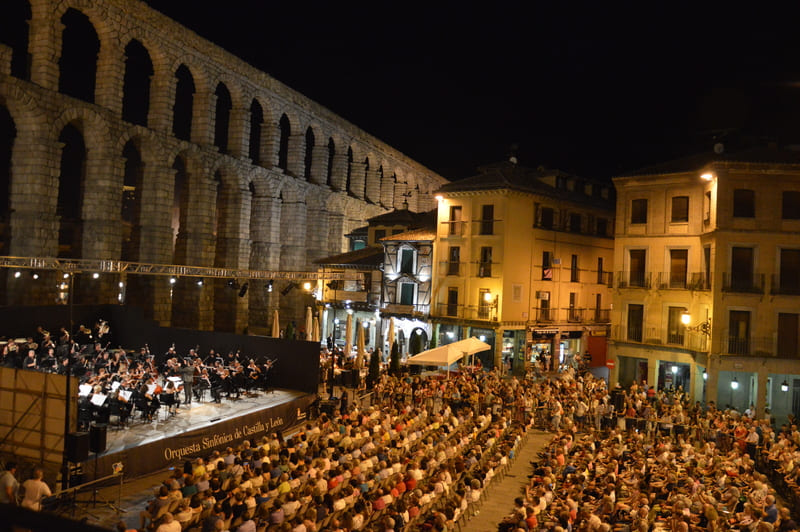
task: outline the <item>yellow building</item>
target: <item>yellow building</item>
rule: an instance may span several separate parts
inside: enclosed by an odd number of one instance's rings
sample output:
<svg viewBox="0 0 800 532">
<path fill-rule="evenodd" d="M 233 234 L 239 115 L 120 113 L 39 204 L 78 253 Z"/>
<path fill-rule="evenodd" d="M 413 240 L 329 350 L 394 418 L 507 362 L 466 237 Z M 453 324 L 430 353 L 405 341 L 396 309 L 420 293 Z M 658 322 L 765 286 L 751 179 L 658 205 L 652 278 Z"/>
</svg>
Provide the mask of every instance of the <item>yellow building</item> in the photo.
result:
<svg viewBox="0 0 800 532">
<path fill-rule="evenodd" d="M 483 360 L 484 364 L 497 365 L 508 359 L 513 360 L 514 371 L 523 371 L 526 363 L 539 352 L 550 354 L 554 365 L 590 351 L 598 364 L 603 366 L 608 325 L 613 255 L 614 194 L 612 185 L 568 175 L 554 170 L 522 168 L 511 161 L 481 168 L 479 175 L 445 185 L 439 191 L 437 234 L 434 246 L 434 276 L 431 316 L 437 345 L 476 335 L 494 346 L 494 353 Z"/>
<path fill-rule="evenodd" d="M 610 343 L 611 381 L 627 386 L 635 380 L 667 388 L 681 386 L 696 400 L 714 401 L 720 406 L 733 405 L 741 412 L 753 403 L 761 414 L 767 406 L 778 419 L 793 411 L 800 414 L 800 360 L 797 341 L 800 330 L 800 153 L 764 149 L 734 155 L 711 153 L 667 163 L 614 179 L 617 192 L 617 219 L 614 260 L 617 267 L 614 286 L 612 339 Z"/>
</svg>

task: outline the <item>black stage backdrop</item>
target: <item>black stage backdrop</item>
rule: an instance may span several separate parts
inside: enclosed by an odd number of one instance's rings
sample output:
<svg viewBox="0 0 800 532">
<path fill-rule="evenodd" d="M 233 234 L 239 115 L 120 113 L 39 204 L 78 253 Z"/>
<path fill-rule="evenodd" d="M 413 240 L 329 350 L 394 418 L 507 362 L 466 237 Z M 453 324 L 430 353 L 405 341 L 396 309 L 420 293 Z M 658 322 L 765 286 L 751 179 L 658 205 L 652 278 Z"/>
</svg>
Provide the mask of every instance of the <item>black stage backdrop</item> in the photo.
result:
<svg viewBox="0 0 800 532">
<path fill-rule="evenodd" d="M 208 331 L 197 331 L 188 329 L 159 327 L 155 322 L 144 318 L 140 309 L 121 305 L 82 306 L 76 304 L 72 309 L 72 321 L 76 330 L 81 323 L 91 328 L 98 319 L 108 320 L 111 330 L 113 347 L 122 347 L 126 349 L 138 349 L 148 344 L 151 352 L 159 361 L 174 342 L 178 355 L 186 355 L 189 349 L 199 345 L 199 354 L 204 357 L 212 347 L 223 356 L 230 351 L 239 351 L 242 355 L 258 360 L 267 357 L 275 361 L 270 377 L 271 386 L 296 390 L 308 393 L 316 393 L 319 376 L 319 344 L 314 342 L 287 340 L 277 338 Z M 33 335 L 37 326 L 41 325 L 56 338 L 60 327 L 70 324 L 70 308 L 66 306 L 44 306 L 40 307 L 8 307 L 0 308 L 1 335 L 9 337 L 25 337 Z"/>
</svg>

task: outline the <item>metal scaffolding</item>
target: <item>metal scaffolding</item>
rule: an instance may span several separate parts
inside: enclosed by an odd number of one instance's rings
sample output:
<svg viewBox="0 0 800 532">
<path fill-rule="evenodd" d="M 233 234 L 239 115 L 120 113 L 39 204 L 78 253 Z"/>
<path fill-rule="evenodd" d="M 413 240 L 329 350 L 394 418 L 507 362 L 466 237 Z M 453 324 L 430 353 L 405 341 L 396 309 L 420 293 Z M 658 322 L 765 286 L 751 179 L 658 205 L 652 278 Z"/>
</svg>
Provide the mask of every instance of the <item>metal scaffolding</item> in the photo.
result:
<svg viewBox="0 0 800 532">
<path fill-rule="evenodd" d="M 142 263 L 118 260 L 78 259 L 43 257 L 16 257 L 2 256 L 0 260 L 0 268 L 25 270 L 54 271 L 65 273 L 105 273 L 178 277 L 220 278 L 250 280 L 279 280 L 302 281 L 333 280 L 358 280 L 364 275 L 358 272 L 304 271 L 282 271 L 239 269 L 182 265 Z"/>
</svg>

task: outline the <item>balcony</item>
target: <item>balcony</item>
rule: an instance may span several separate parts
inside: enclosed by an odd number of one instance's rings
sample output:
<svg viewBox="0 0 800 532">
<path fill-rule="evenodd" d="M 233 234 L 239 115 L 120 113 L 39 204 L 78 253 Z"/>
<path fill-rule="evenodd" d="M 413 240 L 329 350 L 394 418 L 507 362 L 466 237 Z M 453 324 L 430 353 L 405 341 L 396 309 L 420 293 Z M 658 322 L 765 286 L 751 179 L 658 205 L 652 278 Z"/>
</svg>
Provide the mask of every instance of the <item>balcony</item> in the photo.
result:
<svg viewBox="0 0 800 532">
<path fill-rule="evenodd" d="M 440 267 L 443 272 L 445 272 L 445 275 L 452 276 L 459 276 L 463 275 L 464 269 L 464 263 L 459 261 L 445 261 L 440 263 Z"/>
<path fill-rule="evenodd" d="M 776 295 L 800 295 L 800 272 L 782 273 L 780 274 L 773 274 L 771 277 L 771 294 Z"/>
<path fill-rule="evenodd" d="M 764 274 L 743 275 L 739 273 L 731 273 L 725 272 L 723 275 L 723 283 L 722 290 L 727 292 L 746 293 L 753 293 L 764 294 Z"/>
<path fill-rule="evenodd" d="M 453 237 L 459 237 L 464 235 L 467 221 L 444 221 L 440 222 L 445 226 L 445 235 Z"/>
<path fill-rule="evenodd" d="M 626 327 L 619 325 L 612 326 L 611 334 L 613 339 L 620 342 L 634 342 L 649 345 L 665 345 L 675 347 L 682 347 L 691 351 L 706 352 L 709 350 L 710 342 L 710 337 L 704 333 L 692 331 L 686 331 L 682 334 L 677 333 L 673 334 L 668 334 L 664 337 L 664 329 L 653 327 L 644 327 L 638 324 L 631 324 Z"/>
<path fill-rule="evenodd" d="M 609 286 L 609 287 L 613 285 L 613 276 L 612 272 L 599 271 L 597 274 L 597 284 Z"/>
<path fill-rule="evenodd" d="M 566 311 L 567 317 L 567 321 L 572 323 L 584 321 L 583 320 L 584 309 L 571 308 L 567 308 Z"/>
<path fill-rule="evenodd" d="M 596 323 L 610 323 L 610 309 L 593 309 L 589 311 L 590 313 L 590 320 Z"/>
<path fill-rule="evenodd" d="M 488 262 L 476 262 L 475 265 L 475 276 L 481 278 L 492 278 L 493 266 L 498 263 Z"/>
<path fill-rule="evenodd" d="M 725 352 L 731 355 L 738 355 L 768 357 L 777 357 L 775 343 L 773 337 L 744 337 L 727 335 L 726 338 Z M 784 358 L 795 358 L 790 356 L 784 356 Z"/>
<path fill-rule="evenodd" d="M 438 316 L 452 317 L 457 318 L 465 318 L 464 305 L 455 304 L 447 303 L 437 303 L 436 307 Z"/>
<path fill-rule="evenodd" d="M 711 290 L 711 281 L 710 276 L 703 272 L 692 272 L 690 275 L 689 286 L 687 287 L 691 290 L 695 290 L 706 291 Z"/>
<path fill-rule="evenodd" d="M 548 308 L 536 308 L 536 322 L 551 322 L 555 320 L 556 313 L 556 309 Z"/>
<path fill-rule="evenodd" d="M 366 291 L 331 290 L 326 290 L 324 294 L 323 299 L 328 302 L 342 302 L 346 301 L 359 302 L 367 302 L 368 298 L 368 292 Z"/>
<path fill-rule="evenodd" d="M 668 289 L 687 289 L 689 286 L 687 273 L 683 270 L 678 272 L 658 272 L 657 277 L 656 284 L 659 290 Z"/>
<path fill-rule="evenodd" d="M 427 314 L 429 310 L 429 304 L 405 304 L 389 303 L 384 306 L 382 312 L 386 314 L 411 315 Z"/>
<path fill-rule="evenodd" d="M 649 289 L 651 285 L 651 273 L 642 271 L 624 271 L 620 272 L 617 272 L 617 288 L 642 288 Z"/>
</svg>

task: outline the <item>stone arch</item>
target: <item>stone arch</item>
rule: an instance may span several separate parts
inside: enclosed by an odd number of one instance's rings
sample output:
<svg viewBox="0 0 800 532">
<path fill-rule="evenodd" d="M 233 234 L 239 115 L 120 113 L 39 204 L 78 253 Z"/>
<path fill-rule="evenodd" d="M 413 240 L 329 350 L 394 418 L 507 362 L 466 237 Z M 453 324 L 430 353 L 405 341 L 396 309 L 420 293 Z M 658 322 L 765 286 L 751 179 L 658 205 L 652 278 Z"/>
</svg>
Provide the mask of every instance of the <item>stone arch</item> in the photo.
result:
<svg viewBox="0 0 800 532">
<path fill-rule="evenodd" d="M 249 109 L 249 123 L 248 155 L 254 165 L 260 165 L 264 162 L 261 159 L 261 147 L 263 135 L 262 129 L 264 122 L 264 110 L 257 98 L 252 98 Z"/>
<path fill-rule="evenodd" d="M 303 171 L 303 176 L 307 181 L 311 181 L 313 168 L 313 153 L 316 142 L 316 136 L 312 127 L 310 125 L 306 129 L 304 142 L 305 148 Z"/>
<path fill-rule="evenodd" d="M 80 258 L 83 238 L 83 221 L 84 199 L 87 176 L 88 156 L 88 151 L 86 139 L 77 122 L 71 122 L 59 129 L 58 142 L 62 145 L 58 173 L 58 188 L 56 214 L 60 220 L 58 232 L 58 257 Z"/>
<path fill-rule="evenodd" d="M 150 103 L 150 89 L 151 79 L 154 73 L 153 63 L 148 49 L 137 39 L 131 39 L 125 47 L 125 66 L 123 84 L 122 119 L 135 125 L 147 126 Z"/>
<path fill-rule="evenodd" d="M 189 210 L 189 197 L 191 177 L 189 155 L 186 151 L 182 151 L 167 160 L 172 160 L 171 168 L 174 172 L 173 185 L 173 199 L 170 211 L 170 226 L 172 230 L 173 254 L 173 262 L 180 264 L 185 263 L 187 231 L 188 225 L 187 221 Z"/>
<path fill-rule="evenodd" d="M 326 155 L 328 164 L 325 179 L 325 184 L 330 187 L 334 189 L 334 173 L 335 167 L 336 145 L 333 137 L 328 137 L 328 140 L 326 148 L 327 152 Z"/>
<path fill-rule="evenodd" d="M 81 10 L 70 7 L 59 18 L 64 27 L 61 36 L 61 53 L 59 59 L 59 92 L 91 103 L 95 102 L 95 91 L 97 79 L 98 61 L 102 43 L 95 25 L 90 16 Z"/>
<path fill-rule="evenodd" d="M 278 123 L 279 134 L 278 149 L 278 159 L 277 166 L 286 173 L 288 171 L 289 157 L 289 140 L 292 133 L 292 125 L 287 113 L 283 113 L 280 117 Z"/>
<path fill-rule="evenodd" d="M 192 122 L 194 107 L 194 96 L 197 90 L 193 75 L 191 69 L 183 63 L 171 72 L 175 80 L 172 115 L 172 133 L 176 138 L 187 141 L 191 141 Z"/>
<path fill-rule="evenodd" d="M 219 81 L 216 86 L 214 93 L 216 97 L 215 101 L 214 122 L 214 129 L 213 144 L 219 149 L 221 153 L 228 153 L 231 116 L 233 108 L 233 98 L 224 81 Z"/>
<path fill-rule="evenodd" d="M 0 19 L 0 41 L 11 48 L 11 55 L 10 74 L 15 77 L 26 80 L 30 80 L 30 68 L 29 61 L 30 55 L 28 51 L 29 41 L 29 25 L 32 18 L 31 4 L 27 0 L 5 0 L 3 15 Z"/>
<path fill-rule="evenodd" d="M 11 114 L 5 105 L 0 101 L 0 255 L 8 255 L 10 242 L 10 225 L 12 169 L 12 158 L 17 131 L 16 125 Z"/>
<path fill-rule="evenodd" d="M 144 180 L 144 152 L 140 138 L 134 137 L 126 141 L 120 153 L 123 160 L 123 179 L 121 195 L 120 221 L 122 232 L 122 251 L 121 256 L 122 260 L 138 261 L 139 257 L 139 236 L 141 221 L 141 203 Z"/>
</svg>

